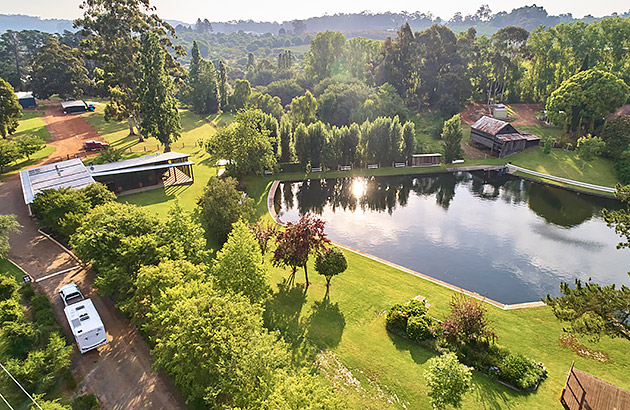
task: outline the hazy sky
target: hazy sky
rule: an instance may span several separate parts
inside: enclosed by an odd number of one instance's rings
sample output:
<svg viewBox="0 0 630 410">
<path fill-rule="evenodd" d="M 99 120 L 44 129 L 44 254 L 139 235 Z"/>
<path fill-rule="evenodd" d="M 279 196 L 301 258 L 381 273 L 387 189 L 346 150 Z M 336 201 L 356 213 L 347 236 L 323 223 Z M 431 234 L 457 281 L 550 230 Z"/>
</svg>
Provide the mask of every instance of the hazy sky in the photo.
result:
<svg viewBox="0 0 630 410">
<path fill-rule="evenodd" d="M 488 4 L 493 12 L 508 11 L 520 6 L 532 4 L 521 0 L 483 0 L 475 1 L 453 0 L 431 1 L 395 0 L 391 1 L 373 0 L 351 1 L 327 0 L 308 1 L 282 0 L 231 0 L 153 0 L 152 4 L 157 6 L 158 13 L 162 18 L 180 20 L 186 22 L 194 22 L 198 17 L 207 18 L 211 21 L 227 21 L 235 19 L 251 19 L 259 21 L 282 21 L 343 12 L 347 13 L 368 10 L 375 12 L 393 11 L 391 12 L 410 11 L 429 12 L 448 20 L 456 11 L 461 11 L 464 15 L 474 13 L 482 3 Z M 82 0 L 28 0 L 24 1 L 0 0 L 0 14 L 21 14 L 51 18 L 74 19 L 82 14 L 78 7 Z M 574 17 L 581 17 L 588 14 L 599 16 L 630 10 L 630 5 L 627 0 L 601 0 L 597 1 L 575 0 L 535 0 L 536 4 L 544 7 L 550 14 L 573 13 Z"/>
</svg>

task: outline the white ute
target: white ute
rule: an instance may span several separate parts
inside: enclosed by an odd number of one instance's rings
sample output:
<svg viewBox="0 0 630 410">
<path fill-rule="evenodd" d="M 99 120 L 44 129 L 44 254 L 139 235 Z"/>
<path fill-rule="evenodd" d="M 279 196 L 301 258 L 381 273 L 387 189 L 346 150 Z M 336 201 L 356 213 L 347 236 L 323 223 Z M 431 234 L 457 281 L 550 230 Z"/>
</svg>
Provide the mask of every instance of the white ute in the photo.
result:
<svg viewBox="0 0 630 410">
<path fill-rule="evenodd" d="M 105 330 L 103 324 L 99 315 L 90 299 L 85 299 L 75 284 L 71 283 L 60 288 L 59 293 L 65 306 L 64 311 L 67 319 L 79 348 L 79 350 L 82 354 L 105 344 L 108 342 Z"/>
</svg>

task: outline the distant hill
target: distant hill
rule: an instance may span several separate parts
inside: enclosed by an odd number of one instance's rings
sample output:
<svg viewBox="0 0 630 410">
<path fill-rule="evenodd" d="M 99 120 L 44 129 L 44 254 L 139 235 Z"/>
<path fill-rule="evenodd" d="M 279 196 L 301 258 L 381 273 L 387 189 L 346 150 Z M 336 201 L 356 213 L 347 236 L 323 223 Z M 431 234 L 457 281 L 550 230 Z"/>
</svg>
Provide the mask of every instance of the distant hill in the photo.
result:
<svg viewBox="0 0 630 410">
<path fill-rule="evenodd" d="M 602 19 L 591 16 L 576 19 L 569 13 L 556 16 L 549 15 L 543 7 L 534 5 L 516 8 L 509 12 L 492 13 L 488 8 L 481 7 L 476 14 L 463 16 L 459 13 L 447 21 L 430 13 L 373 13 L 369 12 L 327 15 L 301 20 L 306 32 L 318 32 L 328 30 L 342 31 L 352 36 L 369 34 L 368 37 L 384 38 L 397 30 L 404 23 L 408 22 L 414 30 L 422 30 L 434 24 L 444 24 L 457 32 L 473 27 L 477 28 L 478 33 L 489 35 L 504 27 L 511 25 L 520 26 L 530 31 L 539 25 L 554 26 L 561 23 L 581 21 L 592 22 Z M 0 31 L 30 29 L 53 33 L 68 30 L 73 31 L 71 20 L 48 19 L 21 15 L 0 15 Z M 240 31 L 259 34 L 269 33 L 277 34 L 280 29 L 293 30 L 297 20 L 280 22 L 261 22 L 250 20 L 240 20 L 225 22 L 211 22 L 214 33 L 231 33 Z M 190 27 L 194 28 L 194 24 L 166 19 L 170 24 L 181 29 Z M 630 10 L 618 15 L 622 17 L 630 17 Z"/>
<path fill-rule="evenodd" d="M 0 34 L 9 30 L 19 31 L 24 30 L 37 30 L 50 33 L 61 33 L 65 30 L 74 31 L 72 20 L 54 19 L 40 19 L 42 18 L 23 15 L 12 15 L 0 14 Z"/>
</svg>

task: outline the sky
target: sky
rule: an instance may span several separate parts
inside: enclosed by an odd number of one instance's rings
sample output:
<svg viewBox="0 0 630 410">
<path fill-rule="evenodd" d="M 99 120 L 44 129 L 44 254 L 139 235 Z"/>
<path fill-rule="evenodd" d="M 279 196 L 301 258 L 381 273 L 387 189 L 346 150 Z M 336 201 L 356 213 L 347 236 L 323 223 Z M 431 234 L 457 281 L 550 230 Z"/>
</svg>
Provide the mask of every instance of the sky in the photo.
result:
<svg viewBox="0 0 630 410">
<path fill-rule="evenodd" d="M 431 12 L 435 15 L 448 20 L 455 12 L 460 11 L 463 15 L 472 14 L 477 10 L 480 4 L 488 4 L 493 12 L 506 11 L 533 3 L 520 0 L 481 0 L 477 2 L 466 0 L 421 1 L 413 0 L 392 0 L 388 1 L 376 0 L 347 1 L 331 0 L 306 1 L 284 0 L 238 0 L 234 1 L 202 0 L 152 0 L 160 17 L 192 23 L 199 17 L 215 21 L 246 20 L 250 19 L 258 21 L 279 21 L 308 18 L 327 14 L 360 12 L 367 10 L 374 12 L 396 12 L 409 11 Z M 82 14 L 79 8 L 80 0 L 32 0 L 22 1 L 0 0 L 0 14 L 22 14 L 50 18 L 74 19 Z M 597 1 L 575 0 L 535 0 L 536 4 L 545 8 L 549 14 L 555 15 L 570 12 L 575 18 L 590 14 L 597 17 L 630 10 L 630 3 L 626 0 L 601 0 Z"/>
</svg>

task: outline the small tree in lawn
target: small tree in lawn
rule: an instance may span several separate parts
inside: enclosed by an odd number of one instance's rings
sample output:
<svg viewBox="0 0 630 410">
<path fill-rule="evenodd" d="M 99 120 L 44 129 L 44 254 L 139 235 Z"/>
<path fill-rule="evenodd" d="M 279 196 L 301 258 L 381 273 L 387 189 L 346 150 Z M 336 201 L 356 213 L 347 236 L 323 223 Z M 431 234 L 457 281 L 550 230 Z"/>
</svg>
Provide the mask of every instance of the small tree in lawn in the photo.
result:
<svg viewBox="0 0 630 410">
<path fill-rule="evenodd" d="M 272 259 L 273 264 L 277 266 L 288 266 L 292 268 L 291 277 L 291 281 L 293 281 L 298 267 L 304 267 L 306 287 L 309 285 L 307 267 L 308 258 L 311 253 L 318 253 L 322 252 L 330 241 L 326 236 L 324 232 L 324 228 L 325 222 L 309 213 L 301 217 L 297 223 L 288 223 L 285 230 L 280 232 L 277 237 L 277 246 Z"/>
<path fill-rule="evenodd" d="M 441 136 L 443 141 L 442 146 L 443 146 L 444 158 L 446 164 L 452 163 L 452 161 L 461 157 L 461 153 L 462 151 L 461 146 L 462 132 L 460 115 L 458 113 L 445 122 L 443 128 Z"/>
<path fill-rule="evenodd" d="M 589 162 L 595 158 L 596 156 L 600 155 L 605 146 L 605 142 L 601 138 L 597 137 L 593 137 L 589 134 L 588 136 L 585 136 L 578 138 L 576 150 L 579 157 L 582 161 L 582 165 L 581 169 L 583 170 L 587 162 Z"/>
<path fill-rule="evenodd" d="M 550 154 L 553 147 L 553 139 L 550 137 L 548 137 L 545 142 L 543 148 L 543 153 L 546 154 Z"/>
<path fill-rule="evenodd" d="M 275 224 L 265 224 L 260 222 L 256 222 L 255 224 L 250 227 L 260 247 L 263 256 L 265 254 L 267 249 L 269 240 L 278 234 L 278 230 Z"/>
<path fill-rule="evenodd" d="M 450 405 L 457 408 L 461 406 L 463 395 L 471 389 L 472 385 L 472 374 L 471 369 L 459 362 L 455 353 L 451 352 L 438 357 L 434 357 L 428 361 L 428 368 L 424 373 L 425 378 L 430 391 L 428 394 L 435 409 L 443 409 Z"/>
<path fill-rule="evenodd" d="M 315 270 L 321 275 L 325 276 L 327 291 L 329 288 L 332 277 L 344 272 L 347 268 L 347 261 L 342 251 L 337 248 L 330 248 L 318 255 L 315 262 Z"/>
<path fill-rule="evenodd" d="M 494 331 L 490 326 L 490 321 L 486 318 L 487 309 L 485 309 L 480 301 L 464 295 L 456 294 L 449 303 L 451 308 L 451 312 L 442 325 L 444 329 L 445 336 L 449 342 L 454 343 L 458 341 L 467 342 L 488 342 L 491 338 L 493 341 L 497 338 Z"/>
</svg>

